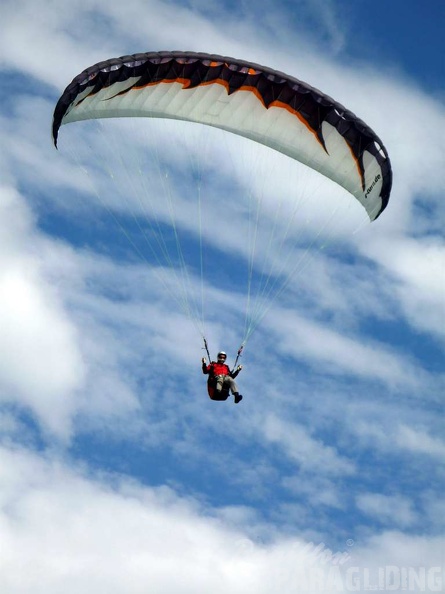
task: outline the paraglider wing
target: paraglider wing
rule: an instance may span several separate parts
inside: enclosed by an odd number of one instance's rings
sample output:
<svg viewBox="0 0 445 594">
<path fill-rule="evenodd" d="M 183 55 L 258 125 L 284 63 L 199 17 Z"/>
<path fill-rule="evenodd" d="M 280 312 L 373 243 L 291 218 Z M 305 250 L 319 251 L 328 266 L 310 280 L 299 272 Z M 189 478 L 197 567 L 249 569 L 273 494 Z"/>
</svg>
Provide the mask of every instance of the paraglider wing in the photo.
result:
<svg viewBox="0 0 445 594">
<path fill-rule="evenodd" d="M 148 117 L 171 118 L 211 125 L 257 141 L 306 164 L 341 185 L 359 200 L 372 221 L 379 216 L 388 203 L 392 181 L 391 165 L 383 144 L 373 131 L 352 113 L 329 97 L 297 79 L 265 67 L 222 56 L 188 52 L 154 52 L 121 57 L 96 64 L 78 75 L 64 91 L 55 108 L 53 124 L 53 138 L 56 145 L 60 126 L 66 123 L 88 119 L 115 117 Z"/>
</svg>

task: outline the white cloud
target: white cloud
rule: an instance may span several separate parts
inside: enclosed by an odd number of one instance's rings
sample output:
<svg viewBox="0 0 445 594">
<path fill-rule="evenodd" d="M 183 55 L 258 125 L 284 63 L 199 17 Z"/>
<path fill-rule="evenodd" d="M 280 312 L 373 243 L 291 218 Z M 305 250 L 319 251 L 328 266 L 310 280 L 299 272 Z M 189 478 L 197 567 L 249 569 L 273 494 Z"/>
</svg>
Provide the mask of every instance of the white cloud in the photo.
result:
<svg viewBox="0 0 445 594">
<path fill-rule="evenodd" d="M 341 332 L 331 329 L 324 323 L 308 320 L 292 311 L 286 310 L 275 310 L 264 323 L 279 337 L 280 349 L 284 352 L 317 365 L 322 364 L 325 370 L 333 374 L 349 374 L 360 377 L 382 381 L 393 387 L 405 385 L 417 388 L 425 378 L 423 370 L 384 344 L 380 344 L 369 339 L 364 343 L 361 339 L 359 334 L 348 336 L 345 331 Z"/>
<path fill-rule="evenodd" d="M 357 507 L 363 512 L 383 524 L 388 524 L 399 526 L 403 528 L 410 527 L 416 522 L 417 516 L 413 508 L 412 502 L 406 497 L 399 495 L 385 495 L 378 493 L 366 493 L 357 496 L 356 501 Z"/>
<path fill-rule="evenodd" d="M 433 437 L 423 430 L 414 429 L 411 427 L 404 425 L 399 425 L 396 434 L 395 439 L 397 444 L 400 448 L 408 450 L 413 453 L 429 455 L 440 460 L 445 461 L 445 441 L 437 437 Z"/>
<path fill-rule="evenodd" d="M 104 320 L 110 324 L 116 321 L 116 313 L 106 299 L 95 293 L 94 284 L 88 289 L 89 275 L 100 269 L 105 279 L 106 262 L 76 253 L 61 242 L 49 240 L 34 229 L 35 223 L 22 197 L 11 188 L 2 188 L 0 235 L 1 252 L 0 293 L 0 318 L 2 330 L 0 341 L 0 385 L 2 402 L 9 404 L 19 404 L 32 413 L 42 428 L 50 434 L 66 440 L 72 436 L 73 420 L 77 414 L 112 419 L 137 408 L 137 399 L 118 369 L 121 360 L 128 358 L 128 351 L 123 342 L 116 337 L 112 329 L 105 329 Z M 113 278 L 121 276 L 118 269 L 112 269 Z"/>
<path fill-rule="evenodd" d="M 0 451 L 0 515 L 2 555 L 1 589 L 9 594 L 75 592 L 91 590 L 112 594 L 117 593 L 222 592 L 269 594 L 273 592 L 291 590 L 314 577 L 326 585 L 335 578 L 337 586 L 326 587 L 324 591 L 346 591 L 352 567 L 356 577 L 387 566 L 440 566 L 440 539 L 408 536 L 395 532 L 389 532 L 351 546 L 342 545 L 338 547 L 297 537 L 282 537 L 277 533 L 272 543 L 255 542 L 242 530 L 231 527 L 233 517 L 226 522 L 224 515 L 202 507 L 191 499 L 182 498 L 169 488 L 148 488 L 122 477 L 104 476 L 89 477 L 86 470 L 70 468 L 60 459 L 44 455 L 38 456 L 22 450 L 2 447 Z"/>
<path fill-rule="evenodd" d="M 10 188 L 2 188 L 1 222 L 0 323 L 2 329 L 0 343 L 0 383 L 3 401 L 10 402 L 16 401 L 30 408 L 37 416 L 42 424 L 61 437 L 66 436 L 70 430 L 71 415 L 73 410 L 70 395 L 82 386 L 85 369 L 77 344 L 76 330 L 64 311 L 57 290 L 49 284 L 42 273 L 42 263 L 39 257 L 39 239 L 34 233 L 32 223 L 26 207 L 17 193 Z"/>
<path fill-rule="evenodd" d="M 377 242 L 372 251 L 372 257 L 378 260 L 384 268 L 390 271 L 395 280 L 393 287 L 398 300 L 404 311 L 408 322 L 414 327 L 437 336 L 442 341 L 445 337 L 445 244 L 439 236 L 433 237 L 421 238 L 388 238 Z"/>
<path fill-rule="evenodd" d="M 118 480 L 115 488 L 91 481 L 56 462 L 43 459 L 18 451 L 2 450 L 1 478 L 7 489 L 2 489 L 2 508 L 10 511 L 2 514 L 2 570 L 0 582 L 3 592 L 76 592 L 94 588 L 96 592 L 119 592 L 228 591 L 242 591 L 236 584 L 237 577 L 250 589 L 253 576 L 243 575 L 245 563 L 232 556 L 236 546 L 236 533 L 219 529 L 217 523 L 200 518 L 188 503 L 179 499 L 167 489 L 152 490 Z"/>
<path fill-rule="evenodd" d="M 204 515 L 192 500 L 182 499 L 168 488 L 150 489 L 118 477 L 109 484 L 87 478 L 85 473 L 68 469 L 61 461 L 36 456 L 22 451 L 2 448 L 0 480 L 2 484 L 1 538 L 3 554 L 0 587 L 11 594 L 31 592 L 80 592 L 94 587 L 96 592 L 163 592 L 254 592 L 267 594 L 275 590 L 277 577 L 281 581 L 291 579 L 296 558 L 306 559 L 309 551 L 304 542 L 286 551 L 286 545 L 257 545 L 238 529 L 230 528 L 221 516 Z M 281 563 L 279 572 L 275 567 L 278 559 Z M 315 556 L 310 563 L 318 563 Z"/>
<path fill-rule="evenodd" d="M 264 438 L 272 444 L 281 446 L 285 454 L 291 459 L 296 461 L 302 472 L 315 472 L 326 475 L 349 475 L 355 472 L 354 464 L 350 461 L 340 456 L 333 447 L 324 445 L 321 441 L 311 437 L 304 428 L 293 423 L 289 423 L 272 415 L 266 417 L 264 425 Z"/>
<path fill-rule="evenodd" d="M 393 566 L 400 568 L 422 568 L 426 570 L 439 567 L 440 572 L 431 572 L 431 579 L 439 577 L 440 581 L 435 584 L 437 591 L 442 591 L 444 583 L 443 562 L 443 553 L 444 541 L 443 537 L 427 537 L 420 535 L 410 535 L 394 530 L 374 535 L 363 545 L 353 550 L 353 564 L 367 567 L 371 570 Z"/>
</svg>

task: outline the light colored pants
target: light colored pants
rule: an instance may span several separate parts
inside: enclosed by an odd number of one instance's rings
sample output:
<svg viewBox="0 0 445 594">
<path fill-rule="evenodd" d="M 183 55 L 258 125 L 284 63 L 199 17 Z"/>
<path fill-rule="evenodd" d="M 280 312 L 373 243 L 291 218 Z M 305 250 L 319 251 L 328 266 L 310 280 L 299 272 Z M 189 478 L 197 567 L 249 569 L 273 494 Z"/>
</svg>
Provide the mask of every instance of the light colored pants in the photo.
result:
<svg viewBox="0 0 445 594">
<path fill-rule="evenodd" d="M 228 375 L 219 375 L 217 376 L 216 377 L 216 391 L 220 391 L 224 388 L 222 387 L 227 387 L 231 390 L 232 394 L 237 393 L 238 393 L 238 388 L 236 383 L 233 378 Z"/>
</svg>

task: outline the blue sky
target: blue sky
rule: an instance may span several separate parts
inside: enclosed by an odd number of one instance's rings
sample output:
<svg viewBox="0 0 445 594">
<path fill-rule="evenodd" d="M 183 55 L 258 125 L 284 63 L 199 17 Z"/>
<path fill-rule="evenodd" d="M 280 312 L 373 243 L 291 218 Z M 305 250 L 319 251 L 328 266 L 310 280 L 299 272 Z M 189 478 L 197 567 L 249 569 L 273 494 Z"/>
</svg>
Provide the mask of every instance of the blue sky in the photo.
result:
<svg viewBox="0 0 445 594">
<path fill-rule="evenodd" d="M 124 5 L 103 0 L 61 2 L 5 0 L 0 9 L 1 78 L 0 273 L 0 541 L 4 568 L 0 573 L 0 590 L 11 594 L 41 591 L 128 593 L 362 591 L 372 584 L 391 591 L 402 589 L 404 576 L 424 568 L 427 590 L 443 591 L 444 439 L 443 418 L 445 310 L 444 179 L 444 2 L 304 1 L 269 3 L 168 2 L 129 0 Z M 111 138 L 84 124 L 62 127 L 59 152 L 52 145 L 50 134 L 53 107 L 64 88 L 78 72 L 100 60 L 133 52 L 186 49 L 243 58 L 290 73 L 337 99 L 370 125 L 386 144 L 395 174 L 389 207 L 376 222 L 362 225 L 349 202 L 328 235 L 315 240 L 306 263 L 286 283 L 246 345 L 239 383 L 245 399 L 237 406 L 209 401 L 199 363 L 203 353 L 200 334 L 163 283 L 171 283 L 171 270 L 160 270 L 150 254 L 143 262 L 103 211 L 103 202 L 116 209 L 134 236 L 118 191 L 129 183 L 121 169 L 110 184 L 104 146 Z M 200 158 L 202 194 L 224 204 L 231 217 L 205 208 L 205 278 L 189 278 L 198 298 L 204 286 L 207 337 L 213 354 L 222 347 L 234 357 L 243 333 L 247 260 L 244 199 L 263 192 L 262 246 L 268 245 L 268 231 L 278 195 L 283 197 L 283 220 L 292 187 L 303 184 L 312 199 L 302 204 L 294 225 L 304 219 L 307 233 L 320 225 L 319 214 L 327 186 L 259 149 L 212 132 L 177 134 L 173 125 L 162 123 L 141 140 L 139 127 L 129 127 L 130 138 L 158 147 L 159 163 L 170 163 L 167 190 L 172 196 L 186 255 L 193 261 L 198 225 L 189 203 L 197 192 L 196 173 L 189 164 Z M 276 270 L 283 255 L 274 244 L 259 255 Z M 147 189 L 146 177 L 138 173 L 132 176 L 132 196 Z M 150 162 L 144 164 L 153 195 L 164 178 L 149 172 Z M 90 178 L 78 166 L 88 145 Z M 91 190 L 91 179 L 101 175 L 100 201 Z M 295 258 L 301 246 L 295 242 L 288 246 Z M 340 565 L 326 551 L 343 556 Z"/>
<path fill-rule="evenodd" d="M 375 64 L 377 59 L 387 66 L 397 68 L 402 73 L 424 84 L 433 92 L 443 93 L 442 81 L 444 76 L 443 43 L 441 32 L 445 15 L 445 8 L 441 0 L 433 0 L 427 4 L 413 1 L 404 2 L 400 0 L 388 3 L 382 0 L 372 3 L 360 0 L 354 3 L 346 1 L 337 2 L 331 6 L 338 19 L 342 21 L 342 29 L 347 38 L 346 50 L 355 52 L 358 60 L 369 60 Z"/>
</svg>

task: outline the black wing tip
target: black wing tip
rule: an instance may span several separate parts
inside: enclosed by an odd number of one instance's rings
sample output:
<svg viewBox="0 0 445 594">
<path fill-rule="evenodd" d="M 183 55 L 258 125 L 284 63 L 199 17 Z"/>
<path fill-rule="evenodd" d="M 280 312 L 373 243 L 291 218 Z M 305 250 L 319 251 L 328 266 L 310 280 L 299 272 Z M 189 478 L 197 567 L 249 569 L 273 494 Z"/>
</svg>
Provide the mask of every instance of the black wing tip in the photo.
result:
<svg viewBox="0 0 445 594">
<path fill-rule="evenodd" d="M 53 127 L 52 137 L 53 143 L 55 148 L 58 149 L 58 127 L 56 128 Z"/>
<path fill-rule="evenodd" d="M 56 149 L 58 149 L 58 138 L 59 130 L 61 123 L 61 122 L 63 115 L 61 116 L 59 112 L 59 103 L 58 103 L 54 112 L 52 128 L 52 137 L 53 143 Z"/>
</svg>

